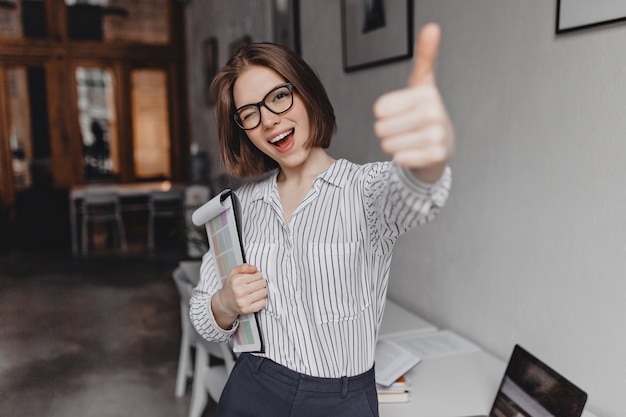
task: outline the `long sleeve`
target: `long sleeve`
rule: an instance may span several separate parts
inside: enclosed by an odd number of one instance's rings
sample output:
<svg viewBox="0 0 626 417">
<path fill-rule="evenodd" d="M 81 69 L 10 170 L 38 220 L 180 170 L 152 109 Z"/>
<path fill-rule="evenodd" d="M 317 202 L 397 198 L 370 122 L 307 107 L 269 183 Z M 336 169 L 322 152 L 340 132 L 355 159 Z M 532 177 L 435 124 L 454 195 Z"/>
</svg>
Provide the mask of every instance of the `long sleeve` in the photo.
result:
<svg viewBox="0 0 626 417">
<path fill-rule="evenodd" d="M 373 164 L 364 181 L 364 204 L 371 241 L 377 246 L 377 250 L 385 253 L 391 250 L 398 236 L 412 228 L 432 220 L 440 211 L 447 199 L 451 183 L 451 170 L 447 166 L 442 176 L 436 183 L 430 184 L 423 183 L 414 176 L 410 170 L 401 167 L 394 163 L 380 163 Z"/>
<path fill-rule="evenodd" d="M 190 318 L 197 332 L 206 339 L 211 341 L 224 342 L 228 341 L 230 337 L 236 330 L 238 325 L 237 320 L 230 329 L 226 330 L 220 328 L 215 319 L 210 305 L 212 296 L 222 287 L 216 270 L 213 256 L 210 251 L 204 255 L 200 271 L 200 280 L 193 292 L 190 302 Z"/>
</svg>

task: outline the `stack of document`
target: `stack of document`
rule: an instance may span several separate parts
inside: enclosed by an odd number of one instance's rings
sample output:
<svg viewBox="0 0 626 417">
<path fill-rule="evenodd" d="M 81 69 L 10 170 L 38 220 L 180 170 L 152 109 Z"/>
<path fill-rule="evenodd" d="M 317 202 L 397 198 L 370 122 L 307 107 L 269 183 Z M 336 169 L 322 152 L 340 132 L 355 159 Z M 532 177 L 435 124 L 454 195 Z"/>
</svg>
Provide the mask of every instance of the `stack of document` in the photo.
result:
<svg viewBox="0 0 626 417">
<path fill-rule="evenodd" d="M 406 377 L 402 376 L 393 383 L 388 387 L 386 387 L 377 384 L 377 389 L 378 399 L 379 403 L 400 403 L 409 401 L 409 396 L 410 386 Z"/>
<path fill-rule="evenodd" d="M 376 345 L 375 360 L 376 380 L 379 403 L 400 402 L 405 402 L 409 401 L 410 384 L 406 374 L 422 361 L 440 357 L 467 353 L 480 350 L 479 347 L 462 337 L 448 330 L 442 330 L 399 335 L 379 340 Z"/>
</svg>

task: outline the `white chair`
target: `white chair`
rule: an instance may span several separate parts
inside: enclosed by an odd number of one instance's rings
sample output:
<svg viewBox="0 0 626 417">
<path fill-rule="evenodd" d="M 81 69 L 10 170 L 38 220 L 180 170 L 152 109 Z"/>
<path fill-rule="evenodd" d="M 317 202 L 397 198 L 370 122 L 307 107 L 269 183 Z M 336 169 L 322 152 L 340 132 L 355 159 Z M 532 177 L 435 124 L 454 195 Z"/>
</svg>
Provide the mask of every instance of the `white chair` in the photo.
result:
<svg viewBox="0 0 626 417">
<path fill-rule="evenodd" d="M 217 403 L 235 363 L 235 359 L 232 351 L 228 345 L 224 343 L 209 342 L 197 334 L 194 375 L 192 389 L 192 393 L 188 417 L 201 417 L 207 403 L 209 395 Z M 212 365 L 209 360 L 211 356 L 222 359 L 224 363 L 223 365 Z"/>
<path fill-rule="evenodd" d="M 90 224 L 95 223 L 103 223 L 108 224 L 115 223 L 116 227 L 114 228 L 116 239 L 120 247 L 123 251 L 127 251 L 127 245 L 122 214 L 121 206 L 118 195 L 113 192 L 100 190 L 89 190 L 85 192 L 81 208 L 82 218 L 82 253 L 87 255 L 89 248 L 89 234 Z"/>
<path fill-rule="evenodd" d="M 173 277 L 180 295 L 182 334 L 176 383 L 175 394 L 179 398 L 184 396 L 187 380 L 193 378 L 191 399 L 189 411 L 189 417 L 200 417 L 205 409 L 208 399 L 208 394 L 217 403 L 235 362 L 233 353 L 228 344 L 205 341 L 194 329 L 189 316 L 189 302 L 193 290 L 199 278 L 199 262 L 196 263 L 180 266 L 174 271 Z M 219 364 L 211 364 L 209 358 L 213 356 L 223 362 Z M 191 352 L 195 347 L 194 366 L 192 370 Z M 191 277 L 187 275 L 195 275 Z"/>
<path fill-rule="evenodd" d="M 147 243 L 148 249 L 153 250 L 155 247 L 155 226 L 156 218 L 177 218 L 183 221 L 184 215 L 183 209 L 184 193 L 182 189 L 177 188 L 173 188 L 167 191 L 154 191 L 150 193 L 148 204 L 148 241 Z"/>
</svg>

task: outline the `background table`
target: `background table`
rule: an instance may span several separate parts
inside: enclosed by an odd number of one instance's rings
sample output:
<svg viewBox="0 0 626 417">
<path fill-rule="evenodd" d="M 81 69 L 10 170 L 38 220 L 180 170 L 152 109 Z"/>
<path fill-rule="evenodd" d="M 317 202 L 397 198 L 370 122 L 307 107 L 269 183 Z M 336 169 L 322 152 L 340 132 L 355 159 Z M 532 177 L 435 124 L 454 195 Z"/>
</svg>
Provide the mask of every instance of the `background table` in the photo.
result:
<svg viewBox="0 0 626 417">
<path fill-rule="evenodd" d="M 139 207 L 133 207 L 134 210 L 147 210 L 147 199 L 153 191 L 168 191 L 173 188 L 178 187 L 185 189 L 183 185 L 174 184 L 169 181 L 159 181 L 155 182 L 136 183 L 122 184 L 94 184 L 73 186 L 70 191 L 69 196 L 69 207 L 72 249 L 74 255 L 78 254 L 78 234 L 77 219 L 78 215 L 77 206 L 84 197 L 87 191 L 115 192 L 121 199 L 128 198 L 145 198 L 146 204 Z M 122 209 L 124 212 L 124 205 Z"/>
</svg>

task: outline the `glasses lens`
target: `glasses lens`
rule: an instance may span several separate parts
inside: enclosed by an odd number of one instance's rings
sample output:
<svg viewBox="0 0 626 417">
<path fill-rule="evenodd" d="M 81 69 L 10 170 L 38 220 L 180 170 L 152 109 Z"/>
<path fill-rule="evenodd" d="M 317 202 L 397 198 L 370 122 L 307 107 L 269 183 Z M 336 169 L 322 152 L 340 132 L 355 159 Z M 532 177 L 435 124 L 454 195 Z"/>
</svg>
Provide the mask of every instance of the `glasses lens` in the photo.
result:
<svg viewBox="0 0 626 417">
<path fill-rule="evenodd" d="M 291 90 L 288 86 L 282 86 L 271 92 L 265 99 L 264 102 L 265 106 L 273 112 L 277 114 L 283 113 L 289 109 L 293 103 L 293 98 Z"/>
<path fill-rule="evenodd" d="M 259 108 L 255 105 L 250 105 L 242 108 L 238 110 L 235 118 L 240 127 L 244 129 L 251 129 L 255 127 L 259 124 L 260 120 L 260 115 Z"/>
<path fill-rule="evenodd" d="M 253 129 L 260 124 L 261 118 L 260 106 L 262 105 L 275 114 L 280 114 L 285 112 L 290 109 L 293 104 L 292 86 L 291 84 L 287 84 L 275 88 L 266 95 L 262 102 L 255 104 L 246 105 L 237 110 L 234 118 L 238 125 L 245 130 Z"/>
</svg>

